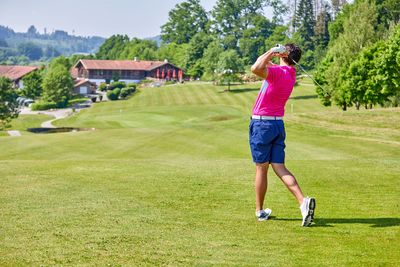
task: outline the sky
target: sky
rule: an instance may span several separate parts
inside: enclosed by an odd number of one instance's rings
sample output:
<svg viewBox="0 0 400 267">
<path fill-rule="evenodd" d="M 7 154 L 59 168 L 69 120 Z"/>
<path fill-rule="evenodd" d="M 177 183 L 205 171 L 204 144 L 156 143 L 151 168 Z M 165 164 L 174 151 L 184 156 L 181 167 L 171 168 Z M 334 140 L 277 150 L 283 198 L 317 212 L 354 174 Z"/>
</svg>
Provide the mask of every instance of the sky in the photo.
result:
<svg viewBox="0 0 400 267">
<path fill-rule="evenodd" d="M 109 37 L 114 34 L 126 34 L 130 37 L 146 38 L 156 36 L 160 34 L 160 27 L 168 21 L 168 12 L 177 4 L 183 2 L 183 0 L 0 0 L 0 25 L 7 26 L 18 32 L 26 32 L 30 25 L 34 25 L 41 34 L 46 27 L 48 33 L 56 29 L 67 31 L 70 34 L 82 36 L 96 36 Z M 201 4 L 207 11 L 211 10 L 217 0 L 200 0 Z"/>
</svg>

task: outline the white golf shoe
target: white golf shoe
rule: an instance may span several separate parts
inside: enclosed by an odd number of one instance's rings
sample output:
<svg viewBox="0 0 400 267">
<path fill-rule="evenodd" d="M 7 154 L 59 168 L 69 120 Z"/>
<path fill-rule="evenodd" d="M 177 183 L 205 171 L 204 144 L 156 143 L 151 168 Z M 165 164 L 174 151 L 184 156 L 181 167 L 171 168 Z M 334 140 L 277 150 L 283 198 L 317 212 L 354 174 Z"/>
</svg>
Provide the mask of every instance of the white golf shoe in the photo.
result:
<svg viewBox="0 0 400 267">
<path fill-rule="evenodd" d="M 309 226 L 312 224 L 314 216 L 314 211 L 316 206 L 316 202 L 314 198 L 313 198 L 308 197 L 304 198 L 302 205 L 300 207 L 302 215 L 302 226 L 308 227 Z"/>
<path fill-rule="evenodd" d="M 264 221 L 268 220 L 269 216 L 271 215 L 272 211 L 271 209 L 267 208 L 268 209 L 257 211 L 256 212 L 256 216 L 258 221 Z"/>
</svg>

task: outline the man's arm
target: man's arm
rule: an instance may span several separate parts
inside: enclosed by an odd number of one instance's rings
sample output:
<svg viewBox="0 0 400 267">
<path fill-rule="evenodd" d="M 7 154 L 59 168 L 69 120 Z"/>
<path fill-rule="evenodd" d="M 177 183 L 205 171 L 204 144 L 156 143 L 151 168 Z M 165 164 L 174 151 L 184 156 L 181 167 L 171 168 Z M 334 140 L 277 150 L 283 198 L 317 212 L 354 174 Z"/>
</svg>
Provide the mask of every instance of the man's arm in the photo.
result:
<svg viewBox="0 0 400 267">
<path fill-rule="evenodd" d="M 264 79 L 266 79 L 268 75 L 268 66 L 272 66 L 274 65 L 271 61 L 274 56 L 276 56 L 276 53 L 273 52 L 271 48 L 270 50 L 265 53 L 259 57 L 258 58 L 251 68 L 251 71 L 256 75 Z"/>
</svg>

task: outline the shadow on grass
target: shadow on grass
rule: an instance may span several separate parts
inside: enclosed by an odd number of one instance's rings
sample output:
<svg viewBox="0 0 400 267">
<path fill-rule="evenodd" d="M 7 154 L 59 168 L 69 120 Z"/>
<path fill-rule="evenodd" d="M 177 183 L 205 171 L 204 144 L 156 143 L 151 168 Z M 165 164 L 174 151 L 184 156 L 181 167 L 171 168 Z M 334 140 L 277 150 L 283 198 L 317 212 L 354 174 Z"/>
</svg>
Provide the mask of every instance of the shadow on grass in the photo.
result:
<svg viewBox="0 0 400 267">
<path fill-rule="evenodd" d="M 311 226 L 314 227 L 333 227 L 332 223 L 333 224 L 370 224 L 370 227 L 387 227 L 400 226 L 400 218 L 315 218 L 314 221 L 316 223 Z M 276 218 L 272 218 L 273 220 L 290 221 L 301 221 L 301 219 L 296 219 Z"/>
<path fill-rule="evenodd" d="M 290 99 L 298 100 L 313 99 L 317 98 L 317 95 L 301 95 L 303 96 L 298 96 L 290 97 Z"/>
<path fill-rule="evenodd" d="M 261 89 L 257 88 L 243 88 L 239 89 L 230 89 L 229 91 L 227 90 L 217 92 L 220 93 L 234 93 L 234 94 L 238 93 L 242 93 L 255 91 L 259 91 Z"/>
</svg>

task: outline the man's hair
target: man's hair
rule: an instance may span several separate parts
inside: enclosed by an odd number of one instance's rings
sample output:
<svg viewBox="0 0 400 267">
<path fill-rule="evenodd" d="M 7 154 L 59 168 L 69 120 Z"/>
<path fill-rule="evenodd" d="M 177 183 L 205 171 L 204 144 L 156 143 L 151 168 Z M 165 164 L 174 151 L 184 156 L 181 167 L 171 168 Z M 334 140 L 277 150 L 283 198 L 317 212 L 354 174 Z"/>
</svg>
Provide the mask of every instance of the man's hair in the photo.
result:
<svg viewBox="0 0 400 267">
<path fill-rule="evenodd" d="M 285 56 L 283 59 L 287 64 L 291 65 L 295 65 L 295 62 L 299 63 L 298 62 L 300 61 L 302 52 L 300 48 L 296 45 L 292 43 L 289 43 L 285 45 L 286 50 L 288 54 L 288 55 L 287 59 Z"/>
</svg>

